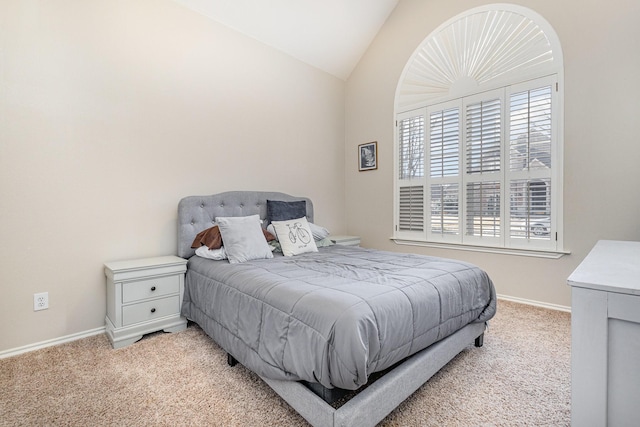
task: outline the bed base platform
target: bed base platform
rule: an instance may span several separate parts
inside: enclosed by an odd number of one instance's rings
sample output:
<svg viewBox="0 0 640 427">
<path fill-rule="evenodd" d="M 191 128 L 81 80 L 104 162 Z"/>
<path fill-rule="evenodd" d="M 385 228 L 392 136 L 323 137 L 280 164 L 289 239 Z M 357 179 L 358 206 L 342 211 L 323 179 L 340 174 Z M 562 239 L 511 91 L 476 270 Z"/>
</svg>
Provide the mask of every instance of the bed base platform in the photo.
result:
<svg viewBox="0 0 640 427">
<path fill-rule="evenodd" d="M 356 393 L 355 391 L 338 388 L 334 388 L 330 389 L 325 387 L 318 383 L 305 381 L 300 381 L 304 386 L 308 388 L 325 401 L 326 403 L 331 404 L 351 394 Z M 227 353 L 227 362 L 229 366 L 234 367 L 239 363 L 231 354 Z M 372 375 L 373 381 L 385 374 L 385 373 L 390 371 L 396 366 L 392 366 L 385 371 L 376 373 Z M 475 339 L 475 347 L 482 347 L 483 343 L 484 333 Z M 398 362 L 397 366 L 403 362 Z"/>
<path fill-rule="evenodd" d="M 466 326 L 457 332 L 410 357 L 374 382 L 337 409 L 333 407 L 311 390 L 300 382 L 270 379 L 261 377 L 273 390 L 314 427 L 375 426 L 451 360 L 474 341 L 477 347 L 481 347 L 486 323 L 474 323 Z"/>
</svg>

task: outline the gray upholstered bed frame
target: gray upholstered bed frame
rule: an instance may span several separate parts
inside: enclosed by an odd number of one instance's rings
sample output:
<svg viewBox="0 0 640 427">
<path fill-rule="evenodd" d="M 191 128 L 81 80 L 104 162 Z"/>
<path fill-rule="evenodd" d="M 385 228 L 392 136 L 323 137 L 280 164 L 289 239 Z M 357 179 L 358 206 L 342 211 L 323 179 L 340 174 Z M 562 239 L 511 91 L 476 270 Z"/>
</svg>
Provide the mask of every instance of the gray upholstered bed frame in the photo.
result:
<svg viewBox="0 0 640 427">
<path fill-rule="evenodd" d="M 317 427 L 342 426 L 374 426 L 392 411 L 452 359 L 475 340 L 476 346 L 481 346 L 485 323 L 472 323 L 446 338 L 415 354 L 378 379 L 337 409 L 329 404 L 300 382 L 277 380 L 262 378 L 271 388 L 312 425 Z M 266 200 L 296 201 L 307 200 L 307 218 L 313 222 L 313 205 L 310 199 L 303 197 L 297 197 L 275 192 L 233 191 L 207 196 L 189 196 L 181 200 L 178 207 L 178 256 L 188 258 L 196 254 L 190 247 L 197 233 L 209 227 L 217 216 L 241 216 L 258 214 L 264 219 L 266 215 Z"/>
<path fill-rule="evenodd" d="M 310 199 L 303 197 L 297 197 L 277 192 L 232 191 L 208 196 L 189 196 L 182 199 L 178 206 L 178 256 L 187 259 L 195 254 L 195 250 L 191 248 L 191 244 L 199 232 L 212 226 L 212 224 L 216 217 L 238 216 L 245 216 L 259 214 L 261 219 L 265 219 L 267 212 L 267 200 L 297 201 L 305 199 L 307 208 L 307 219 L 312 223 L 314 216 L 313 204 Z"/>
</svg>

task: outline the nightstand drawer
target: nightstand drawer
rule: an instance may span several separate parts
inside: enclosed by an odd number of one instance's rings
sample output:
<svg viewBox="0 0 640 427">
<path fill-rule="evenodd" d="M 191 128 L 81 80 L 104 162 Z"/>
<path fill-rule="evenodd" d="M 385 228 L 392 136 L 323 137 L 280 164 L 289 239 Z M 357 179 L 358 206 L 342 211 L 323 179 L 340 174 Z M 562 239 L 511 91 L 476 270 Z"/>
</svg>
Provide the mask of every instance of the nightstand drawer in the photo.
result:
<svg viewBox="0 0 640 427">
<path fill-rule="evenodd" d="M 168 276 L 125 283 L 123 287 L 122 294 L 123 303 L 126 303 L 141 300 L 149 298 L 178 293 L 180 289 L 180 278 L 175 275 L 171 276 Z"/>
<path fill-rule="evenodd" d="M 136 323 L 147 321 L 166 316 L 173 315 L 178 315 L 180 311 L 179 302 L 179 296 L 173 296 L 156 300 L 134 304 L 122 307 L 123 322 L 123 326 L 130 325 Z"/>
</svg>

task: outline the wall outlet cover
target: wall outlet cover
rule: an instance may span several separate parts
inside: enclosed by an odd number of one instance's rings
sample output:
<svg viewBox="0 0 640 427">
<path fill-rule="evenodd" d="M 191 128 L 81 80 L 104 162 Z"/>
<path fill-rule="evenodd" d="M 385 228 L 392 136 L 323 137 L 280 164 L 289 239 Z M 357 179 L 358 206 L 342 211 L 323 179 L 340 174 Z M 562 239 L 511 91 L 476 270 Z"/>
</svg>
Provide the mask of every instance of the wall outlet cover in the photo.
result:
<svg viewBox="0 0 640 427">
<path fill-rule="evenodd" d="M 48 292 L 44 292 L 42 293 L 38 293 L 34 294 L 34 311 L 44 310 L 49 308 Z"/>
</svg>

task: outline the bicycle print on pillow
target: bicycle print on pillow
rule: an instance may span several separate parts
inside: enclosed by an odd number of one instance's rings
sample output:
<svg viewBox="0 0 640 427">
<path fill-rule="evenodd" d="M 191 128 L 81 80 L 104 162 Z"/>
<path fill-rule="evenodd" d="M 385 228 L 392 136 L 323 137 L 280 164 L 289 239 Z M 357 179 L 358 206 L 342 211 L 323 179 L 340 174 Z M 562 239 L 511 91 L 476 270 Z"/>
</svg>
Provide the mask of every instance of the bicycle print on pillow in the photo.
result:
<svg viewBox="0 0 640 427">
<path fill-rule="evenodd" d="M 306 230 L 302 227 L 300 222 L 296 222 L 292 225 L 287 223 L 287 227 L 289 227 L 289 232 L 288 236 L 291 243 L 295 244 L 299 239 L 301 243 L 307 245 L 311 240 L 311 234 Z"/>
<path fill-rule="evenodd" d="M 292 256 L 310 252 L 317 252 L 317 247 L 314 240 L 306 217 L 284 221 L 272 221 L 275 230 L 283 252 L 284 256 Z"/>
</svg>

